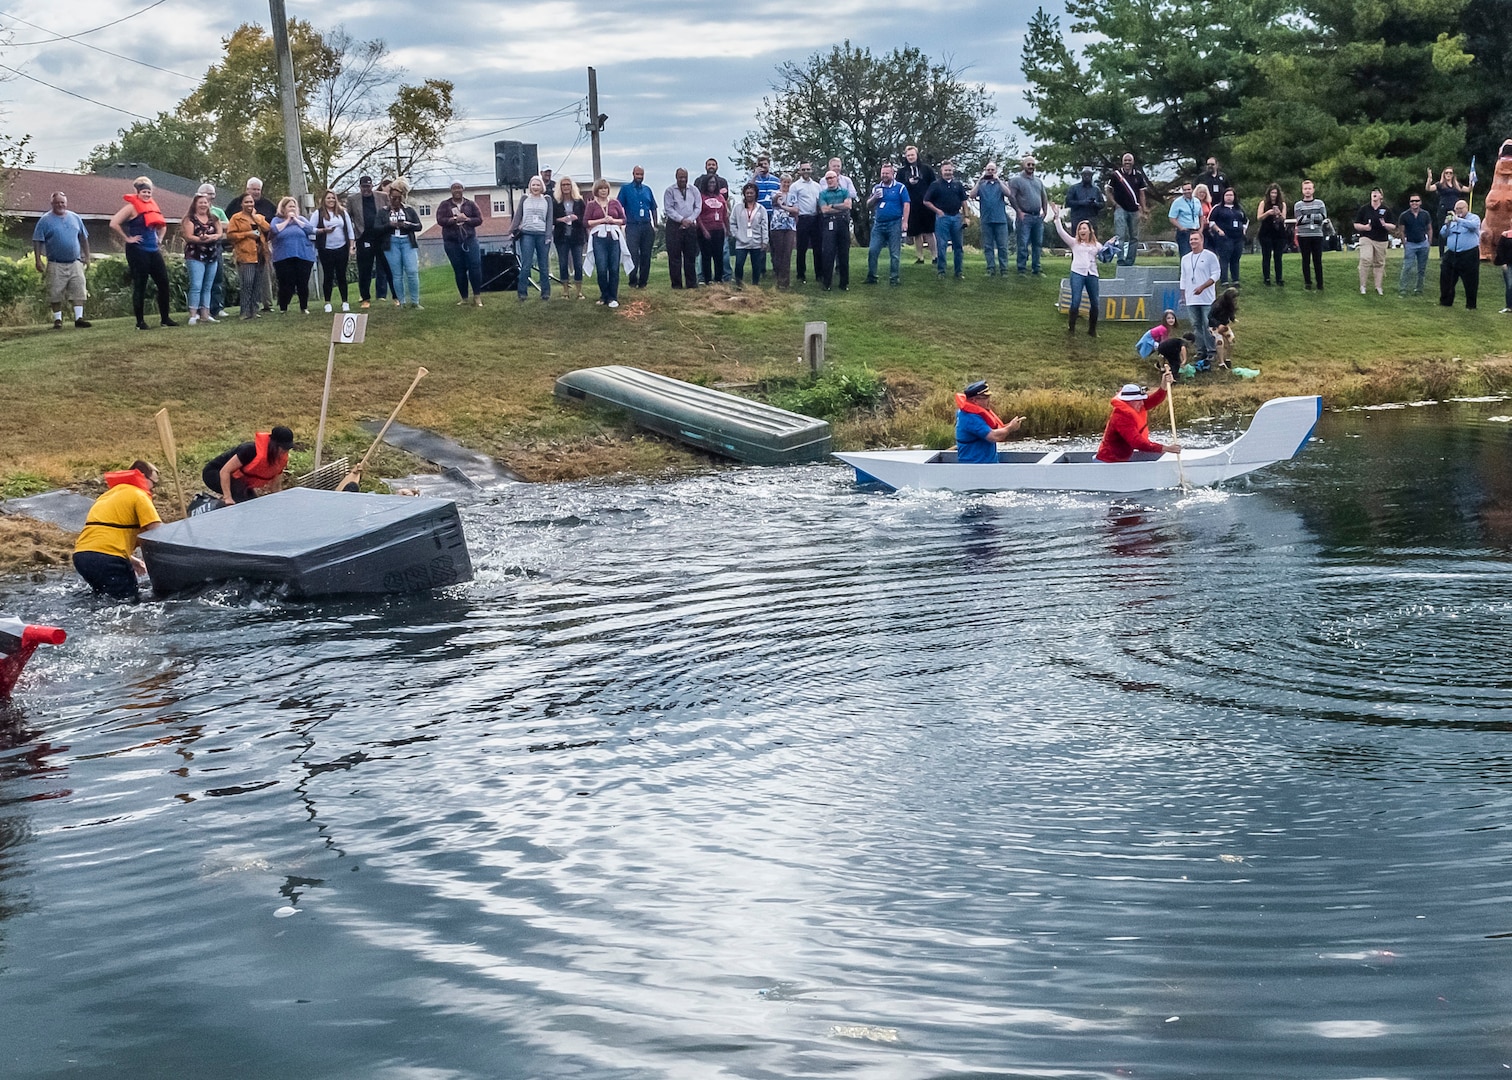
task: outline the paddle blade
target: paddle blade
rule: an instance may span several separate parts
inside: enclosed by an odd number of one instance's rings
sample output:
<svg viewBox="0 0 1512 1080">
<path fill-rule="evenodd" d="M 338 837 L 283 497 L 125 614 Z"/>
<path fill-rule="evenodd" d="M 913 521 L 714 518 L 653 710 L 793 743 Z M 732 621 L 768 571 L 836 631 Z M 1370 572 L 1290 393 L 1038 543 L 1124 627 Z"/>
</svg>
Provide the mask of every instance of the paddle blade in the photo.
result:
<svg viewBox="0 0 1512 1080">
<path fill-rule="evenodd" d="M 176 445 L 167 408 L 165 407 L 157 412 L 154 417 L 164 453 L 170 467 L 176 470 Z"/>
</svg>

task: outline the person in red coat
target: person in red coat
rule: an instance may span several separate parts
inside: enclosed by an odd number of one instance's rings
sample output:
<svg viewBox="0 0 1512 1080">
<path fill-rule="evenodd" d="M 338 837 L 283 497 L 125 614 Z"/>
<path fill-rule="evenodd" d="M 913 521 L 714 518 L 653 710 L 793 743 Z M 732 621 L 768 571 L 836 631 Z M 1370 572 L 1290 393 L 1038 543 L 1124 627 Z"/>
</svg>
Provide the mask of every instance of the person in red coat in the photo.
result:
<svg viewBox="0 0 1512 1080">
<path fill-rule="evenodd" d="M 1112 410 L 1096 458 L 1101 461 L 1115 463 L 1128 461 L 1136 451 L 1179 454 L 1182 448 L 1179 442 L 1161 444 L 1150 440 L 1148 410 L 1165 401 L 1174 380 L 1168 367 L 1164 372 L 1161 389 L 1147 395 L 1143 387 L 1127 383 L 1111 401 Z"/>
</svg>

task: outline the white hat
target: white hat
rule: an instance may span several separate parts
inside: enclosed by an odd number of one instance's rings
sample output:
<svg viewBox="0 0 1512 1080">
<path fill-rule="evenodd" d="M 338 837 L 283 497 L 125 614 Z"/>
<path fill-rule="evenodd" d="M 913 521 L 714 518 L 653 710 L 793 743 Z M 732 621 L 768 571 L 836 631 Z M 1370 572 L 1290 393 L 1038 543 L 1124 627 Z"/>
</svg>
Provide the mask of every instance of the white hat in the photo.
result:
<svg viewBox="0 0 1512 1080">
<path fill-rule="evenodd" d="M 1142 401 L 1147 399 L 1147 393 L 1143 388 L 1136 384 L 1125 384 L 1117 395 L 1119 399 L 1130 401 Z"/>
</svg>

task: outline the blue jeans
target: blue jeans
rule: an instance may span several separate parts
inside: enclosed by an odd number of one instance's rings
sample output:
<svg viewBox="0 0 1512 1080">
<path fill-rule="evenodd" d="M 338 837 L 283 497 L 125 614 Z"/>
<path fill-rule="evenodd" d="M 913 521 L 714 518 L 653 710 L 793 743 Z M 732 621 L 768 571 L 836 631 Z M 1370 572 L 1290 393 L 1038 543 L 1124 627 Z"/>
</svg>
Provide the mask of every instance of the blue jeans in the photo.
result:
<svg viewBox="0 0 1512 1080">
<path fill-rule="evenodd" d="M 601 300 L 606 304 L 612 301 L 617 301 L 618 294 L 621 260 L 621 249 L 618 237 L 594 235 L 592 240 L 596 279 L 599 286 Z"/>
<path fill-rule="evenodd" d="M 1220 283 L 1226 282 L 1239 284 L 1239 263 L 1243 252 L 1244 240 L 1224 237 L 1216 241 L 1216 252 L 1220 265 Z"/>
<path fill-rule="evenodd" d="M 954 274 L 959 277 L 963 275 L 964 265 L 964 249 L 962 216 L 958 214 L 946 216 L 937 216 L 935 226 L 936 248 L 936 268 L 938 273 L 942 275 L 946 272 L 946 261 L 947 245 L 954 249 Z"/>
<path fill-rule="evenodd" d="M 407 302 L 418 306 L 420 301 L 419 286 L 418 249 L 409 243 L 408 239 L 395 236 L 385 256 L 390 269 L 394 291 L 394 299 L 401 304 Z"/>
<path fill-rule="evenodd" d="M 1118 260 L 1119 265 L 1135 265 L 1137 251 L 1139 215 L 1137 211 L 1129 211 L 1115 207 L 1114 214 L 1115 233 L 1120 237 L 1122 243 Z"/>
<path fill-rule="evenodd" d="M 1190 253 L 1190 236 L 1192 230 L 1176 229 L 1174 235 L 1178 250 L 1179 257 L 1183 258 Z"/>
<path fill-rule="evenodd" d="M 1430 246 L 1429 241 L 1425 240 L 1417 243 L 1404 243 L 1404 259 L 1399 284 L 1399 293 L 1405 295 L 1408 291 L 1408 286 L 1411 270 L 1416 266 L 1416 282 L 1414 291 L 1419 294 L 1423 291 Z"/>
<path fill-rule="evenodd" d="M 987 271 L 989 275 L 1000 272 L 1006 274 L 1009 268 L 1008 260 L 1010 251 L 1008 221 L 991 223 L 983 222 L 981 226 L 982 240 L 986 258 Z"/>
<path fill-rule="evenodd" d="M 1100 300 L 1100 279 L 1094 275 L 1084 275 L 1073 272 L 1070 275 L 1071 303 L 1070 311 L 1073 318 L 1079 313 L 1084 289 L 1090 302 L 1091 317 L 1094 321 L 1098 317 Z"/>
<path fill-rule="evenodd" d="M 189 280 L 187 299 L 187 305 L 191 314 L 198 314 L 200 309 L 212 309 L 211 294 L 218 262 L 207 262 L 197 259 L 185 259 Z"/>
<path fill-rule="evenodd" d="M 533 263 L 537 271 L 538 284 L 543 300 L 549 299 L 551 284 L 549 269 L 549 236 L 545 233 L 523 233 L 516 242 L 516 250 L 519 261 L 519 271 L 517 291 L 519 298 L 523 300 L 528 296 L 530 271 Z"/>
<path fill-rule="evenodd" d="M 753 285 L 759 285 L 760 280 L 766 269 L 766 252 L 762 250 L 737 247 L 735 257 L 734 279 L 737 286 L 742 285 L 745 265 L 749 258 L 751 266 L 751 281 Z"/>
<path fill-rule="evenodd" d="M 1192 321 L 1197 350 L 1197 360 L 1210 360 L 1215 353 L 1215 344 L 1208 324 L 1208 320 L 1211 304 L 1188 304 L 1188 313 Z"/>
<path fill-rule="evenodd" d="M 213 275 L 210 298 L 210 307 L 213 315 L 219 315 L 224 305 L 224 284 L 226 275 L 222 259 L 218 256 L 212 265 Z"/>
<path fill-rule="evenodd" d="M 867 281 L 876 281 L 879 256 L 883 246 L 887 246 L 890 258 L 889 271 L 889 278 L 892 283 L 898 283 L 900 279 L 900 262 L 902 239 L 902 223 L 900 217 L 886 221 L 874 221 L 869 245 Z"/>
<path fill-rule="evenodd" d="M 1017 257 L 1017 268 L 1020 273 L 1024 272 L 1029 265 L 1032 252 L 1032 270 L 1034 274 L 1041 274 L 1041 257 L 1044 221 L 1042 216 L 1019 213 L 1016 227 Z"/>
</svg>

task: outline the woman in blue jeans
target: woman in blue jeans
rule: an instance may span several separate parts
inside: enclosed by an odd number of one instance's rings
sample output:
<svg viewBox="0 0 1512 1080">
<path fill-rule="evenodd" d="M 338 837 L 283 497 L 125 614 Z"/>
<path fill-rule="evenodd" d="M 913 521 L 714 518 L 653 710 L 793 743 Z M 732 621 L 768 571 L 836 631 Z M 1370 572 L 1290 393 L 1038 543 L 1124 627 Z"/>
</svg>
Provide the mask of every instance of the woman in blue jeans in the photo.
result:
<svg viewBox="0 0 1512 1080">
<path fill-rule="evenodd" d="M 527 194 L 517 205 L 512 222 L 512 234 L 515 238 L 517 255 L 519 260 L 518 297 L 521 302 L 527 300 L 532 264 L 537 270 L 537 283 L 543 301 L 550 300 L 551 280 L 548 263 L 552 224 L 553 201 L 545 192 L 544 182 L 538 175 L 530 179 Z"/>
<path fill-rule="evenodd" d="M 593 198 L 587 201 L 584 213 L 584 223 L 591 239 L 595 273 L 601 294 L 598 304 L 617 309 L 621 253 L 626 217 L 623 207 L 617 199 L 610 198 L 610 184 L 605 178 L 596 179 L 592 192 Z"/>
<path fill-rule="evenodd" d="M 220 257 L 220 242 L 225 234 L 225 226 L 211 214 L 209 195 L 199 194 L 192 201 L 190 210 L 181 223 L 185 262 L 189 277 L 188 304 L 190 313 L 189 324 L 217 322 L 212 316 L 211 294 Z"/>
<path fill-rule="evenodd" d="M 1047 212 L 1062 240 L 1072 252 L 1070 280 L 1071 298 L 1068 327 L 1068 333 L 1074 333 L 1084 290 L 1089 300 L 1089 336 L 1096 337 L 1100 299 L 1099 291 L 1100 285 L 1097 267 L 1097 255 L 1101 245 L 1090 222 L 1085 220 L 1078 223 L 1074 237 L 1065 230 L 1059 219 L 1060 208 L 1049 202 Z"/>
<path fill-rule="evenodd" d="M 408 301 L 417 310 L 421 309 L 419 288 L 418 243 L 416 238 L 422 227 L 419 217 L 414 208 L 406 204 L 409 186 L 404 180 L 396 180 L 390 185 L 388 213 L 380 213 L 380 233 L 385 239 L 385 256 L 391 272 L 394 290 L 394 306 L 399 307 Z"/>
</svg>

